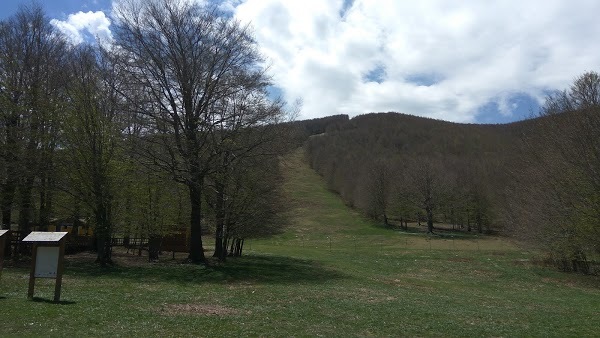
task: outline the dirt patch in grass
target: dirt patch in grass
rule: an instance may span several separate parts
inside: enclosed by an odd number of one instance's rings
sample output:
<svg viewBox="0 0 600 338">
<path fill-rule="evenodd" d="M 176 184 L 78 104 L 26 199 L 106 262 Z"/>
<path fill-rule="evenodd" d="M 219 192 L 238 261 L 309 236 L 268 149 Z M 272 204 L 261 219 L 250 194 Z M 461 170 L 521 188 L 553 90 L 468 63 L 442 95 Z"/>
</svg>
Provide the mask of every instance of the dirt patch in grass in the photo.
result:
<svg viewBox="0 0 600 338">
<path fill-rule="evenodd" d="M 189 315 L 212 316 L 219 316 L 234 315 L 240 313 L 238 310 L 231 308 L 223 306 L 218 305 L 196 304 L 165 304 L 158 310 L 161 314 L 170 316 L 177 315 Z"/>
<path fill-rule="evenodd" d="M 147 254 L 138 257 L 137 253 L 132 250 L 128 251 L 123 248 L 113 248 L 112 261 L 115 266 L 130 267 L 140 267 L 149 265 Z M 67 264 L 72 264 L 76 265 L 81 264 L 94 264 L 97 257 L 97 253 L 88 251 L 77 253 L 64 256 Z"/>
<path fill-rule="evenodd" d="M 157 261 L 149 261 L 147 251 L 142 251 L 142 256 L 138 255 L 138 251 L 131 249 L 128 250 L 123 247 L 114 247 L 113 249 L 112 256 L 113 266 L 126 268 L 133 267 L 149 267 L 158 265 L 165 266 L 179 265 L 183 263 L 186 263 L 187 253 L 177 253 L 174 260 L 171 252 L 163 252 Z M 86 251 L 73 254 L 65 255 L 65 260 L 68 265 L 91 265 L 95 264 L 97 253 L 90 251 Z M 207 257 L 209 266 L 218 264 L 218 260 L 211 260 L 211 257 Z"/>
</svg>

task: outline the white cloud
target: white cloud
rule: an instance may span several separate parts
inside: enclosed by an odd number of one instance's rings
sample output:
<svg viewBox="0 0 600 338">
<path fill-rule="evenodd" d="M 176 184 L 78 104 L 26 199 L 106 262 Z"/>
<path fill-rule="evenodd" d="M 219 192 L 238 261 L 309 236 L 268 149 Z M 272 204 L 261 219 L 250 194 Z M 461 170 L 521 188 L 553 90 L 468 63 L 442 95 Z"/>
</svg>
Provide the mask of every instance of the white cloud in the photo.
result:
<svg viewBox="0 0 600 338">
<path fill-rule="evenodd" d="M 241 0 L 222 0 L 219 6 L 220 9 L 226 12 L 234 12 L 236 7 L 243 1 Z M 203 4 L 201 3 L 200 3 L 201 5 Z"/>
<path fill-rule="evenodd" d="M 84 40 L 85 34 L 89 34 L 90 38 L 98 38 L 102 41 L 112 41 L 112 35 L 109 27 L 111 23 L 105 14 L 101 11 L 91 12 L 81 12 L 81 11 L 68 16 L 67 20 L 63 21 L 55 19 L 51 19 L 51 24 L 58 28 L 62 32 L 75 44 L 81 44 Z"/>
<path fill-rule="evenodd" d="M 600 70 L 600 47 L 593 38 L 600 35 L 597 15 L 600 11 L 600 1 L 531 0 L 467 0 L 456 2 L 441 0 L 402 1 L 390 0 L 222 0 L 219 7 L 243 22 L 252 22 L 260 50 L 267 56 L 275 84 L 282 90 L 287 101 L 303 98 L 301 117 L 308 118 L 343 113 L 352 115 L 382 111 L 395 111 L 455 121 L 474 122 L 480 109 L 492 103 L 504 117 L 510 116 L 516 108 L 513 98 L 515 94 L 526 94 L 541 102 L 546 90 L 566 88 L 578 74 L 590 70 Z M 64 21 L 54 19 L 50 21 L 76 44 L 95 37 L 111 42 L 110 21 L 102 11 L 73 13 Z M 204 4 L 208 0 L 187 0 Z"/>
<path fill-rule="evenodd" d="M 284 1 L 280 0 L 247 0 L 238 5 L 236 1 L 227 1 L 229 7 L 235 6 L 235 17 L 244 22 L 252 22 L 261 51 L 270 59 L 272 74 L 276 85 L 282 88 L 287 101 L 293 101 L 298 97 L 303 97 L 302 117 L 309 118 L 340 113 L 358 114 L 381 111 L 396 111 L 455 121 L 474 122 L 480 107 L 495 101 L 502 115 L 510 115 L 515 106 L 508 98 L 513 94 L 524 93 L 541 100 L 545 90 L 565 87 L 578 75 L 587 70 L 600 70 L 600 47 L 593 39 L 600 34 L 597 15 L 600 11 L 600 1 L 525 1 L 509 0 L 452 2 L 441 0 L 421 1 L 357 0 L 342 14 L 343 0 Z M 370 81 L 367 75 L 377 68 L 385 69 L 384 81 Z"/>
</svg>

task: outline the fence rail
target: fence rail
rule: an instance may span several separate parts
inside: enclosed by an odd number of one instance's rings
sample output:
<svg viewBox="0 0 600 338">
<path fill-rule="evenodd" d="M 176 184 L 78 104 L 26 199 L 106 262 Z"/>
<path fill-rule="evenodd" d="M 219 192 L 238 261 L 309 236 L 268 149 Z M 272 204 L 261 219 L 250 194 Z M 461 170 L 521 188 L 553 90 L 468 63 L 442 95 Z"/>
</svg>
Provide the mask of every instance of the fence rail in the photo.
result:
<svg viewBox="0 0 600 338">
<path fill-rule="evenodd" d="M 150 239 L 145 237 L 113 236 L 110 243 L 111 247 L 125 247 L 129 253 L 130 250 L 134 252 L 137 251 L 140 256 L 143 251 L 149 249 L 150 243 Z M 189 243 L 185 236 L 170 235 L 157 238 L 157 241 L 153 242 L 158 244 L 158 251 L 181 252 L 189 252 Z M 6 248 L 5 255 L 20 254 L 31 254 L 31 244 L 21 241 L 30 233 L 21 231 L 10 231 L 8 235 L 9 239 Z M 83 235 L 78 235 L 68 234 L 66 241 L 66 249 L 67 253 L 74 253 L 94 249 L 95 245 L 94 240 L 95 236 Z"/>
</svg>

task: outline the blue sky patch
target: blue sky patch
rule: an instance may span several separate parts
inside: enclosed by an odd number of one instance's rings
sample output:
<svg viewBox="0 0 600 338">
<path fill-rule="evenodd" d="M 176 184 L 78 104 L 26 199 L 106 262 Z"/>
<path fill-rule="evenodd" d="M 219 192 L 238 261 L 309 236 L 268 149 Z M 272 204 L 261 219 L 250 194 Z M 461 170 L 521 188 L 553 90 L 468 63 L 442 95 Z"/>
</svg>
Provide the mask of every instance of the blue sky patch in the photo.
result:
<svg viewBox="0 0 600 338">
<path fill-rule="evenodd" d="M 525 93 L 519 93 L 508 96 L 507 100 L 508 107 L 511 107 L 511 114 L 509 115 L 501 114 L 499 106 L 499 99 L 495 99 L 480 107 L 476 119 L 476 123 L 492 124 L 503 123 L 508 123 L 529 118 L 534 114 L 539 113 L 540 106 L 535 98 Z"/>
<path fill-rule="evenodd" d="M 385 81 L 386 77 L 386 71 L 385 66 L 381 65 L 377 65 L 376 67 L 370 70 L 365 74 L 364 73 L 363 80 L 365 82 L 374 82 L 381 83 Z"/>
<path fill-rule="evenodd" d="M 344 18 L 343 17 L 347 14 L 346 13 L 352 6 L 354 2 L 354 0 L 344 0 L 342 6 L 342 7 L 339 12 L 340 17 Z"/>
<path fill-rule="evenodd" d="M 438 83 L 442 80 L 443 80 L 442 76 L 438 74 L 434 74 L 420 73 L 418 74 L 412 74 L 406 77 L 405 80 L 410 83 L 420 86 L 432 86 Z"/>
<path fill-rule="evenodd" d="M 48 17 L 61 20 L 65 20 L 69 15 L 80 11 L 84 12 L 91 11 L 103 11 L 108 15 L 112 7 L 112 0 L 62 0 L 44 1 L 40 1 L 36 1 L 42 6 Z M 16 13 L 20 5 L 29 6 L 32 2 L 25 0 L 0 0 L 0 20 L 6 19 Z"/>
</svg>

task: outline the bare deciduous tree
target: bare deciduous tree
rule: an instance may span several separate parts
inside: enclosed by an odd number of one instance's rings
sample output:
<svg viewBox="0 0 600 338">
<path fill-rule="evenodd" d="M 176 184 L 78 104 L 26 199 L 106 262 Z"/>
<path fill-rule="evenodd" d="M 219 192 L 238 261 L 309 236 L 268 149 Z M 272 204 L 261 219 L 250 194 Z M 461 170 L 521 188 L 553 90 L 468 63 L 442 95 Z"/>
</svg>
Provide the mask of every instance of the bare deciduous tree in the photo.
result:
<svg viewBox="0 0 600 338">
<path fill-rule="evenodd" d="M 371 168 L 367 177 L 369 180 L 367 190 L 368 188 L 368 193 L 369 205 L 368 209 L 371 216 L 377 219 L 382 218 L 385 226 L 389 226 L 388 211 L 390 205 L 393 175 L 391 171 L 390 164 L 383 160 L 376 160 L 371 163 Z"/>
<path fill-rule="evenodd" d="M 240 87 L 238 91 L 218 101 L 214 108 L 215 127 L 211 135 L 211 146 L 218 155 L 214 157 L 214 168 L 209 172 L 208 179 L 209 190 L 215 190 L 215 199 L 211 207 L 215 214 L 215 249 L 214 256 L 223 261 L 227 254 L 226 217 L 233 212 L 227 210 L 227 201 L 230 197 L 231 184 L 240 178 L 234 176 L 241 173 L 239 166 L 250 167 L 260 165 L 260 160 L 267 161 L 282 154 L 287 138 L 284 134 L 287 128 L 280 126 L 275 128 L 274 125 L 279 123 L 284 116 L 281 102 L 268 100 L 265 83 L 257 83 L 254 87 Z M 253 197 L 260 199 L 259 194 Z"/>
<path fill-rule="evenodd" d="M 409 166 L 406 172 L 409 178 L 405 181 L 411 185 L 411 195 L 414 199 L 414 203 L 424 210 L 427 222 L 427 233 L 433 233 L 434 229 L 434 213 L 444 202 L 447 196 L 450 185 L 450 178 L 448 173 L 444 171 L 444 167 L 440 159 L 436 158 L 427 158 L 423 157 L 414 160 Z"/>
<path fill-rule="evenodd" d="M 28 232 L 34 215 L 33 190 L 37 179 L 40 183 L 40 217 L 43 223 L 47 224 L 51 205 L 52 159 L 56 142 L 58 113 L 62 100 L 64 78 L 62 70 L 66 53 L 65 42 L 50 24 L 41 7 L 36 4 L 29 7 L 23 5 L 15 15 L 0 23 L 0 156 L 4 163 L 1 187 L 2 195 L 1 205 L 3 227 L 10 227 L 15 195 L 18 189 L 19 202 L 19 229 Z"/>
<path fill-rule="evenodd" d="M 138 101 L 135 110 L 147 123 L 142 139 L 152 144 L 144 147 L 146 158 L 154 164 L 168 170 L 175 179 L 188 187 L 191 207 L 190 218 L 190 261 L 195 262 L 204 262 L 201 229 L 203 216 L 202 205 L 202 194 L 205 177 L 210 172 L 213 159 L 222 155 L 211 144 L 211 136 L 217 125 L 222 122 L 214 111 L 220 101 L 233 95 L 244 88 L 261 88 L 266 82 L 261 58 L 248 28 L 218 13 L 217 9 L 210 9 L 188 1 L 153 0 L 148 2 L 136 1 L 122 1 L 116 6 L 115 51 L 121 55 L 122 65 L 127 69 L 132 80 L 132 93 L 125 93 L 132 100 Z M 140 100 L 139 90 L 144 94 Z"/>
<path fill-rule="evenodd" d="M 597 72 L 591 71 L 583 74 L 576 79 L 570 89 L 570 97 L 575 107 L 581 109 L 600 106 L 600 76 Z"/>
<path fill-rule="evenodd" d="M 519 193 L 513 197 L 511 206 L 513 217 L 512 223 L 518 230 L 515 234 L 520 235 L 530 243 L 539 246 L 550 254 L 553 260 L 564 269 L 588 272 L 590 267 L 586 260 L 590 253 L 600 251 L 600 229 L 597 225 L 600 221 L 600 209 L 597 204 L 600 197 L 600 143 L 598 135 L 600 135 L 600 78 L 596 72 L 588 72 L 577 78 L 569 90 L 556 93 L 548 97 L 546 103 L 542 108 L 540 117 L 536 122 L 535 132 L 530 132 L 525 140 L 526 150 L 520 170 L 515 174 L 517 186 L 513 190 Z"/>
<path fill-rule="evenodd" d="M 95 234 L 97 243 L 97 262 L 101 264 L 111 263 L 111 239 L 116 186 L 119 180 L 118 167 L 118 145 L 120 141 L 119 108 L 119 99 L 117 93 L 118 74 L 114 70 L 111 60 L 104 57 L 92 47 L 84 46 L 73 51 L 69 65 L 70 80 L 68 90 L 69 98 L 69 113 L 63 124 L 64 140 L 69 167 L 66 173 L 69 178 L 70 192 L 89 207 L 94 215 Z"/>
</svg>

